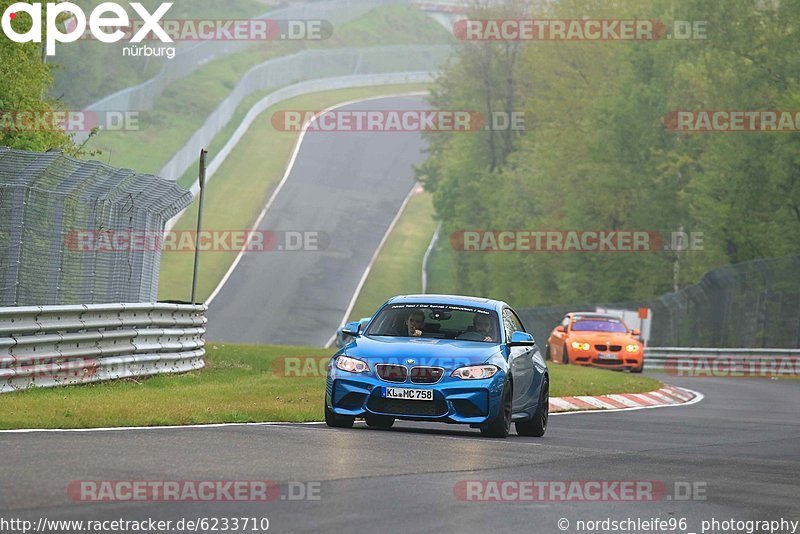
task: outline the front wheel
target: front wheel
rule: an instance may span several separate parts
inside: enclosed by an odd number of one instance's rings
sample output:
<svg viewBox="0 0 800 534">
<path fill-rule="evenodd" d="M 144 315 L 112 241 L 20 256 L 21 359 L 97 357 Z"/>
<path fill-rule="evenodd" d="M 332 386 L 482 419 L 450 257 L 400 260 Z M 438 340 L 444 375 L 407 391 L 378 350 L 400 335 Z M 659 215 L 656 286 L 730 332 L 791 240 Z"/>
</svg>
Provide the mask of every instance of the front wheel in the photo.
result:
<svg viewBox="0 0 800 534">
<path fill-rule="evenodd" d="M 642 362 L 639 366 L 630 368 L 630 372 L 633 373 L 642 373 L 643 371 L 644 363 Z"/>
<path fill-rule="evenodd" d="M 324 408 L 325 412 L 325 421 L 328 427 L 343 428 L 350 428 L 354 425 L 355 417 L 353 416 L 343 416 L 336 414 L 328 408 L 327 403 Z"/>
<path fill-rule="evenodd" d="M 570 363 L 570 362 L 567 349 L 566 346 L 565 346 L 563 350 L 562 358 L 562 362 L 561 363 L 566 365 Z"/>
<path fill-rule="evenodd" d="M 480 429 L 482 435 L 489 437 L 502 438 L 506 438 L 509 434 L 511 425 L 512 411 L 512 388 L 511 383 L 507 380 L 503 388 L 502 405 L 497 416 Z"/>
<path fill-rule="evenodd" d="M 515 426 L 517 434 L 521 436 L 532 437 L 540 437 L 544 435 L 547 428 L 549 413 L 549 379 L 545 376 L 542 383 L 540 392 L 539 401 L 536 412 L 531 420 L 516 422 Z"/>
<path fill-rule="evenodd" d="M 392 427 L 395 421 L 395 418 L 388 416 L 377 415 L 371 414 L 366 414 L 365 419 L 367 426 L 371 427 L 380 428 L 388 428 Z"/>
</svg>

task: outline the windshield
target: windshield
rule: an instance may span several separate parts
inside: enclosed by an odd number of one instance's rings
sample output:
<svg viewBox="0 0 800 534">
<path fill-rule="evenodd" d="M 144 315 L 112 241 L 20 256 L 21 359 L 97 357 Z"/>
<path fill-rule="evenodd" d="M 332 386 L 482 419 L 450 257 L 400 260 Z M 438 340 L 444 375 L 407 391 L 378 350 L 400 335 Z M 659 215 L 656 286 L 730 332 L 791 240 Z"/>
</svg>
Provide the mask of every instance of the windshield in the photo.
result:
<svg viewBox="0 0 800 534">
<path fill-rule="evenodd" d="M 499 343 L 499 328 L 497 315 L 494 311 L 466 306 L 419 304 L 404 304 L 391 304 L 382 309 L 373 321 L 365 334 L 373 336 L 408 337 L 447 339 L 492 343 Z"/>
<path fill-rule="evenodd" d="M 572 328 L 573 331 L 605 332 L 626 333 L 627 329 L 623 323 L 614 319 L 601 319 L 593 318 L 574 321 Z"/>
</svg>

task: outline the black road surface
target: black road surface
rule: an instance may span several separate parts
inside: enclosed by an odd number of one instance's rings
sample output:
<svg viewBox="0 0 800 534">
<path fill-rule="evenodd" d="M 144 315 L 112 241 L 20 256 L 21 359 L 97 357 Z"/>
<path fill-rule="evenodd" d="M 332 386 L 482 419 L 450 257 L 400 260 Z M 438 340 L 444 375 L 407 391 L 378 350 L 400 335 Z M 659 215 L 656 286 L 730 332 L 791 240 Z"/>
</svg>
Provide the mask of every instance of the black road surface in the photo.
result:
<svg viewBox="0 0 800 534">
<path fill-rule="evenodd" d="M 258 228 L 275 232 L 318 232 L 327 249 L 317 251 L 247 252 L 210 307 L 207 339 L 215 341 L 312 345 L 324 345 L 339 326 L 359 282 L 375 251 L 414 183 L 413 165 L 423 162 L 425 144 L 419 132 L 309 132 L 305 137 L 290 175 Z M 422 95 L 376 99 L 340 108 L 346 110 L 412 110 L 429 109 Z"/>
<path fill-rule="evenodd" d="M 707 397 L 695 405 L 624 412 L 553 416 L 546 438 L 485 439 L 476 431 L 454 426 L 401 423 L 392 430 L 371 430 L 360 424 L 349 430 L 330 429 L 322 425 L 266 425 L 83 432 L 0 433 L 0 445 L 5 454 L 0 491 L 2 518 L 110 520 L 173 520 L 215 517 L 221 530 L 223 518 L 268 518 L 271 532 L 508 532 L 557 533 L 596 532 L 577 521 L 673 518 L 678 528 L 645 529 L 638 532 L 700 532 L 701 520 L 799 520 L 798 485 L 800 473 L 800 381 L 756 379 L 672 379 L 668 382 L 701 391 Z M 279 482 L 282 497 L 270 502 L 131 502 L 90 503 L 74 502 L 66 491 L 71 480 L 273 480 Z M 667 493 L 654 502 L 465 502 L 457 498 L 453 489 L 465 480 L 612 481 L 656 481 Z M 296 501 L 286 497 L 303 493 L 290 482 L 309 483 L 305 491 L 319 492 L 319 499 Z M 694 487 L 702 499 L 678 500 L 686 491 L 674 492 L 676 481 L 679 488 Z M 684 530 L 676 522 L 683 517 L 688 521 Z M 636 532 L 631 526 L 613 532 Z"/>
</svg>

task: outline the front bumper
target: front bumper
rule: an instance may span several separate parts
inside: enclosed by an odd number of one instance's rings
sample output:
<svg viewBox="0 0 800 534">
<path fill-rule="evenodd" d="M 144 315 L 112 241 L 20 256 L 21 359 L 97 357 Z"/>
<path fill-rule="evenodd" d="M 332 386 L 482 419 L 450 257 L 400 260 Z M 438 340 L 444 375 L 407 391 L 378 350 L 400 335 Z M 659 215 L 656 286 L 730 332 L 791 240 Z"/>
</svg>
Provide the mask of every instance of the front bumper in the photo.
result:
<svg viewBox="0 0 800 534">
<path fill-rule="evenodd" d="M 501 370 L 490 379 L 478 380 L 466 380 L 445 376 L 437 384 L 417 384 L 409 382 L 394 383 L 381 380 L 371 373 L 356 374 L 344 372 L 334 368 L 328 374 L 326 389 L 326 404 L 337 415 L 362 417 L 368 414 L 385 415 L 399 419 L 419 421 L 430 421 L 465 424 L 480 426 L 499 413 L 502 400 L 502 391 L 506 374 Z M 434 401 L 387 399 L 382 396 L 384 387 L 390 387 L 433 390 Z"/>
<path fill-rule="evenodd" d="M 636 368 L 642 365 L 643 358 L 643 354 L 641 350 L 636 352 L 630 353 L 623 349 L 616 352 L 602 352 L 593 348 L 587 351 L 581 351 L 574 349 L 570 352 L 570 358 L 573 363 L 580 365 L 587 365 L 610 369 L 621 369 Z M 611 354 L 615 358 L 600 358 L 598 354 Z"/>
</svg>

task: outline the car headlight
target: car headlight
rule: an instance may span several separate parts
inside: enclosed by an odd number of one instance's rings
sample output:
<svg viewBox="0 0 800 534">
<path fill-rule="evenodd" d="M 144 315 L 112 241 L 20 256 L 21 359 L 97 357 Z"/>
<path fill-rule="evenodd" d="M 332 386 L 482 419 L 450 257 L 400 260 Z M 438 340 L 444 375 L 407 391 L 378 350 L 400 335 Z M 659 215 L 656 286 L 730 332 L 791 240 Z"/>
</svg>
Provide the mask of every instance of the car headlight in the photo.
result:
<svg viewBox="0 0 800 534">
<path fill-rule="evenodd" d="M 499 369 L 496 365 L 478 365 L 476 366 L 472 366 L 462 367 L 454 370 L 451 376 L 462 379 L 469 380 L 490 378 L 496 374 Z"/>
<path fill-rule="evenodd" d="M 344 356 L 338 356 L 335 361 L 336 367 L 343 371 L 354 373 L 361 373 L 369 371 L 369 367 L 367 363 L 361 360 Z"/>
<path fill-rule="evenodd" d="M 628 344 L 626 347 L 626 351 L 630 353 L 633 353 L 638 351 L 639 347 L 639 345 L 635 344 Z"/>
<path fill-rule="evenodd" d="M 571 344 L 574 349 L 583 350 L 589 350 L 591 346 L 589 343 L 581 342 L 572 342 Z"/>
</svg>

